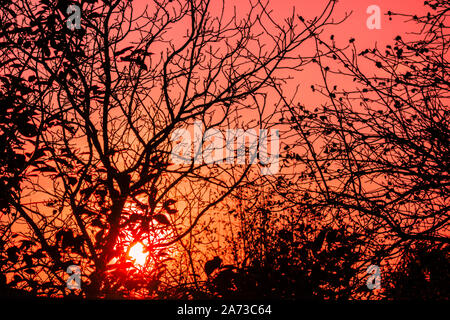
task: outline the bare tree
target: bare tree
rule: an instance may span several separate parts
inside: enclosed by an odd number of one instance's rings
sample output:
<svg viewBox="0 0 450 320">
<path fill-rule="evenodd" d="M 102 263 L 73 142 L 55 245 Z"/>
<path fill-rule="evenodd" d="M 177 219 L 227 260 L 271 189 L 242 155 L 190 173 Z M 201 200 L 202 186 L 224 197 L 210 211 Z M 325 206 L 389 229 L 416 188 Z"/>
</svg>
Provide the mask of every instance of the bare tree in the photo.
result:
<svg viewBox="0 0 450 320">
<path fill-rule="evenodd" d="M 227 232 L 227 242 L 233 245 L 235 255 L 234 259 L 216 257 L 205 264 L 205 269 L 210 275 L 211 281 L 206 283 L 207 290 L 214 296 L 235 299 L 259 299 L 264 298 L 296 300 L 310 299 L 325 300 L 346 300 L 368 292 L 365 281 L 360 281 L 361 267 L 361 258 L 364 258 L 364 237 L 353 230 L 351 226 L 345 224 L 333 225 L 318 212 L 305 205 L 288 204 L 273 190 L 266 186 L 259 187 L 246 187 L 238 194 L 230 213 L 234 218 L 230 228 Z"/>
<path fill-rule="evenodd" d="M 355 232 L 365 235 L 366 264 L 393 261 L 404 253 L 413 243 L 433 247 L 443 245 L 442 250 L 448 250 L 449 238 L 449 163 L 450 139 L 448 97 L 449 92 L 448 53 L 449 48 L 448 21 L 449 4 L 444 1 L 426 1 L 429 14 L 421 15 L 387 13 L 388 17 L 399 16 L 410 21 L 417 29 L 417 33 L 409 34 L 407 40 L 393 34 L 395 43 L 384 48 L 358 50 L 355 39 L 351 39 L 347 48 L 338 48 L 335 36 L 325 39 L 320 35 L 315 36 L 318 56 L 315 60 L 323 80 L 322 84 L 311 85 L 311 91 L 322 99 L 323 103 L 311 107 L 301 103 L 287 103 L 281 118 L 297 134 L 287 131 L 282 137 L 289 136 L 296 141 L 286 148 L 285 163 L 286 168 L 296 168 L 296 175 L 290 179 L 286 176 L 272 183 L 288 203 L 312 206 L 325 218 L 338 225 L 350 223 Z"/>
<path fill-rule="evenodd" d="M 30 107 L 33 125 L 24 119 L 15 129 L 19 134 L 35 138 L 26 142 L 27 157 L 21 173 L 22 181 L 15 191 L 2 193 L 2 243 L 7 255 L 2 254 L 1 269 L 11 287 L 22 288 L 36 295 L 60 296 L 74 293 L 66 289 L 67 267 L 73 265 L 81 266 L 83 295 L 90 297 L 130 296 L 137 293 L 149 297 L 156 295 L 169 259 L 176 259 L 168 253 L 174 244 L 187 252 L 180 261 L 180 273 L 171 277 L 175 283 L 195 270 L 190 241 L 202 237 L 201 220 L 248 178 L 251 165 L 236 166 L 225 163 L 204 164 L 193 160 L 185 165 L 172 164 L 171 154 L 175 142 L 171 135 L 178 129 L 190 130 L 196 121 L 201 122 L 205 130 L 235 127 L 265 129 L 274 110 L 267 110 L 267 95 L 288 76 L 282 70 L 294 72 L 310 61 L 298 59 L 298 48 L 328 23 L 335 1 L 330 1 L 321 15 L 301 28 L 297 26 L 298 17 L 294 15 L 280 24 L 272 19 L 266 2 L 251 1 L 245 14 L 227 12 L 225 3 L 213 10 L 208 0 L 153 1 L 137 15 L 131 1 L 84 1 L 80 3 L 65 1 L 19 1 L 4 1 L 0 13 L 1 23 L 2 79 L 15 79 L 15 88 Z M 152 268 L 139 268 L 130 260 L 129 249 L 142 242 L 150 257 L 146 262 Z M 68 5 L 77 5 L 81 10 L 80 29 L 67 29 Z M 255 114 L 256 121 L 245 125 L 238 121 L 243 114 Z M 25 88 L 30 88 L 34 94 L 26 95 Z M 3 80 L 2 90 L 10 84 Z"/>
</svg>

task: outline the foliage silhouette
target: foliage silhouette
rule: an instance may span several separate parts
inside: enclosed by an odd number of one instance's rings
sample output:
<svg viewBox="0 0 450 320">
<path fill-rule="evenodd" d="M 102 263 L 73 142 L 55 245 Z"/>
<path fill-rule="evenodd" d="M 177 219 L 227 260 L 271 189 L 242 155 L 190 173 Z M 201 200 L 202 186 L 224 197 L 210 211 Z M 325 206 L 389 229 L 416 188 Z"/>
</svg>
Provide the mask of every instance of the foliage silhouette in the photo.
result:
<svg viewBox="0 0 450 320">
<path fill-rule="evenodd" d="M 288 206 L 301 205 L 312 207 L 323 216 L 339 224 L 350 224 L 355 232 L 362 235 L 366 249 L 362 259 L 366 266 L 371 264 L 400 263 L 397 256 L 408 255 L 409 248 L 419 245 L 426 248 L 435 248 L 449 243 L 449 186 L 450 116 L 448 108 L 448 51 L 449 47 L 448 26 L 449 3 L 442 1 L 427 1 L 425 5 L 429 11 L 426 15 L 400 14 L 389 12 L 389 17 L 398 16 L 408 20 L 417 31 L 407 37 L 396 36 L 393 44 L 383 49 L 377 47 L 360 51 L 354 38 L 345 48 L 337 48 L 336 35 L 326 40 L 322 35 L 316 34 L 316 47 L 318 52 L 328 52 L 328 56 L 315 58 L 323 83 L 311 85 L 312 93 L 322 98 L 323 104 L 310 107 L 300 102 L 296 105 L 287 102 L 280 115 L 283 123 L 290 125 L 284 136 L 292 136 L 292 131 L 296 132 L 296 141 L 285 146 L 285 167 L 300 173 L 292 179 L 281 178 L 271 183 Z M 405 295 L 405 285 L 416 280 L 404 274 L 402 279 L 396 279 L 400 291 L 388 290 L 391 299 Z M 430 285 L 423 282 L 409 297 L 422 298 L 420 291 L 430 289 Z M 412 272 L 413 267 L 405 256 L 401 267 Z M 435 286 L 436 293 L 427 295 L 448 299 L 448 295 L 439 295 L 440 287 Z M 447 253 L 443 252 L 439 261 L 446 264 Z M 366 66 L 376 66 L 368 72 Z M 278 90 L 281 97 L 283 93 L 281 86 Z"/>
<path fill-rule="evenodd" d="M 190 129 L 195 121 L 201 121 L 205 130 L 243 126 L 247 129 L 268 127 L 271 119 L 262 116 L 266 109 L 266 96 L 273 91 L 272 83 L 282 83 L 288 76 L 279 71 L 287 68 L 292 72 L 298 71 L 311 60 L 297 61 L 298 50 L 311 36 L 305 27 L 299 27 L 292 18 L 279 25 L 271 18 L 265 1 L 249 1 L 248 10 L 239 17 L 212 10 L 210 0 L 152 1 L 145 10 L 136 14 L 131 1 L 2 1 L 0 26 L 1 76 L 1 155 L 0 203 L 2 212 L 0 269 L 10 288 L 20 288 L 36 296 L 63 297 L 76 295 L 89 298 L 166 297 L 171 290 L 197 281 L 192 255 L 201 253 L 198 247 L 203 237 L 202 231 L 211 212 L 249 178 L 250 164 L 239 166 L 199 164 L 193 161 L 185 166 L 173 165 L 170 156 L 174 143 L 170 135 L 177 129 Z M 82 290 L 72 291 L 66 288 L 67 268 L 70 264 L 81 267 Z M 81 29 L 70 30 L 66 24 L 68 4 L 77 4 L 81 9 Z M 143 269 L 137 266 L 129 255 L 130 247 L 140 241 L 149 254 Z M 307 24 L 309 30 L 319 30 L 329 24 L 335 1 L 330 1 L 319 18 Z M 262 120 L 242 125 L 239 120 L 243 113 L 254 113 Z M 174 246 L 179 254 L 177 263 L 169 252 Z M 258 38 L 265 31 L 265 41 Z"/>
</svg>

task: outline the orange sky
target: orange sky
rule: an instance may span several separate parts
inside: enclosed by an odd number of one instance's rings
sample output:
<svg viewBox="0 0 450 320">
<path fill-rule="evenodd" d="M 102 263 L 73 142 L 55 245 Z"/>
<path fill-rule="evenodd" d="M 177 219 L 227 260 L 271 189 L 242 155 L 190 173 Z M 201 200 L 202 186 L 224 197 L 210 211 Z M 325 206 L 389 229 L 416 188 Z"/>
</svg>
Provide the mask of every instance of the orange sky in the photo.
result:
<svg viewBox="0 0 450 320">
<path fill-rule="evenodd" d="M 410 26 L 405 25 L 402 18 L 395 18 L 390 22 L 387 16 L 383 16 L 380 30 L 369 30 L 366 26 L 366 21 L 369 16 L 366 12 L 367 8 L 372 5 L 378 5 L 383 15 L 389 11 L 396 12 L 426 14 L 423 4 L 423 0 L 338 0 L 336 5 L 335 16 L 337 18 L 343 16 L 345 12 L 352 13 L 349 19 L 337 29 L 336 34 L 342 37 L 347 38 L 352 36 L 356 38 L 360 44 L 364 46 L 372 44 L 376 42 L 383 42 L 392 39 L 392 34 L 410 31 Z M 294 7 L 297 14 L 311 18 L 319 14 L 329 0 L 268 0 L 274 18 L 278 20 L 291 14 Z M 233 13 L 233 7 L 236 6 L 238 14 L 246 12 L 248 7 L 247 1 L 239 0 L 226 0 L 226 10 Z M 142 0 L 135 0 L 133 6 L 136 14 L 142 10 L 149 2 Z M 210 7 L 220 9 L 222 5 L 222 0 L 211 0 Z"/>
<path fill-rule="evenodd" d="M 391 43 L 394 38 L 399 34 L 405 37 L 405 34 L 411 31 L 411 27 L 415 27 L 414 23 L 404 23 L 404 18 L 399 17 L 395 17 L 390 22 L 388 17 L 384 15 L 387 11 L 411 13 L 426 14 L 423 5 L 423 0 L 338 0 L 333 17 L 338 20 L 343 17 L 348 13 L 352 12 L 351 16 L 344 22 L 338 26 L 331 26 L 327 32 L 334 34 L 338 44 L 346 44 L 350 38 L 355 38 L 357 48 L 361 51 L 376 44 L 380 47 L 384 47 L 387 43 Z M 269 0 L 269 5 L 272 10 L 272 17 L 277 21 L 281 21 L 283 18 L 291 15 L 294 7 L 296 14 L 304 16 L 307 19 L 321 13 L 328 0 Z M 306 71 L 294 76 L 294 80 L 289 83 L 294 86 L 300 84 L 300 94 L 297 98 L 303 102 L 314 103 L 313 98 L 310 94 L 309 84 L 320 82 L 314 70 L 308 68 Z M 370 5 L 378 5 L 381 9 L 382 14 L 380 30 L 371 30 L 367 28 L 366 23 L 369 16 L 366 11 Z M 248 6 L 247 1 L 237 0 L 229 0 L 227 3 L 227 9 L 229 13 L 233 13 L 233 7 L 236 6 L 237 12 L 245 13 Z M 137 15 L 146 5 L 148 1 L 142 0 L 135 0 L 133 5 Z M 211 0 L 214 8 L 220 9 L 221 1 L 215 0 Z"/>
</svg>

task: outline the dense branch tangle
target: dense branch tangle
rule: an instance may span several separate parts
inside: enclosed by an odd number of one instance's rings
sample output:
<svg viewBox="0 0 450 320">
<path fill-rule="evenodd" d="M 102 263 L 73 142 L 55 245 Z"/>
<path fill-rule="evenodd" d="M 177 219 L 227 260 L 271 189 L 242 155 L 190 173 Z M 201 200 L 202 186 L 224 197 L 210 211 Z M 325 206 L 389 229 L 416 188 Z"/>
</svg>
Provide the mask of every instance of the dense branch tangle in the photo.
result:
<svg viewBox="0 0 450 320">
<path fill-rule="evenodd" d="M 449 151 L 450 142 L 448 98 L 448 51 L 449 47 L 448 24 L 448 4 L 432 0 L 428 5 L 431 13 L 423 16 L 403 15 L 417 24 L 417 33 L 406 39 L 394 35 L 393 43 L 384 49 L 379 48 L 358 50 L 353 38 L 347 48 L 337 48 L 334 36 L 329 40 L 322 37 L 316 39 L 317 52 L 327 52 L 327 57 L 318 56 L 316 61 L 323 79 L 322 84 L 311 87 L 313 93 L 323 97 L 323 104 L 310 107 L 300 104 L 287 104 L 283 116 L 296 132 L 297 148 L 287 151 L 288 165 L 300 167 L 297 183 L 297 199 L 288 193 L 288 197 L 292 202 L 309 203 L 334 217 L 331 221 L 351 221 L 355 229 L 367 234 L 367 247 L 371 249 L 370 260 L 375 261 L 409 248 L 412 244 L 425 243 L 429 246 L 449 244 Z"/>
<path fill-rule="evenodd" d="M 2 9 L 2 56 L 12 57 L 2 67 L 5 73 L 15 74 L 35 92 L 41 92 L 39 98 L 28 96 L 38 113 L 33 122 L 39 129 L 27 143 L 30 153 L 24 172 L 23 192 L 12 193 L 10 204 L 17 209 L 13 213 L 28 223 L 20 229 L 21 238 L 32 241 L 26 252 L 33 259 L 42 262 L 42 267 L 18 280 L 21 286 L 38 294 L 67 294 L 62 277 L 68 264 L 80 264 L 84 271 L 86 292 L 91 296 L 120 295 L 131 274 L 126 268 L 116 272 L 127 260 L 122 243 L 125 236 L 132 234 L 132 243 L 146 239 L 159 230 L 167 232 L 167 238 L 156 245 L 161 250 L 187 236 L 194 237 L 196 226 L 200 220 L 247 178 L 250 166 L 237 167 L 197 164 L 181 167 L 170 165 L 171 135 L 175 128 L 189 128 L 195 120 L 201 120 L 206 128 L 224 128 L 238 125 L 239 115 L 256 113 L 260 120 L 254 123 L 254 127 L 263 128 L 267 125 L 260 109 L 261 98 L 270 92 L 272 84 L 283 80 L 277 69 L 299 70 L 305 61 L 296 59 L 296 49 L 327 23 L 334 1 L 327 6 L 324 13 L 307 27 L 299 31 L 294 18 L 287 19 L 283 25 L 271 19 L 267 4 L 259 1 L 250 2 L 244 15 L 229 11 L 225 3 L 214 9 L 212 2 L 203 0 L 150 2 L 146 9 L 138 9 L 129 1 L 83 1 L 81 29 L 72 31 L 65 27 L 67 2 L 29 1 L 6 2 Z M 153 281 L 159 281 L 160 270 L 155 267 L 148 276 Z M 26 206 L 28 200 L 47 201 L 46 205 Z M 134 289 L 141 280 L 148 287 L 149 280 L 135 275 Z M 174 208 L 174 199 L 181 201 L 177 212 Z M 130 206 L 139 207 L 138 211 L 126 210 Z M 37 177 L 30 176 L 32 169 L 39 173 Z"/>
</svg>

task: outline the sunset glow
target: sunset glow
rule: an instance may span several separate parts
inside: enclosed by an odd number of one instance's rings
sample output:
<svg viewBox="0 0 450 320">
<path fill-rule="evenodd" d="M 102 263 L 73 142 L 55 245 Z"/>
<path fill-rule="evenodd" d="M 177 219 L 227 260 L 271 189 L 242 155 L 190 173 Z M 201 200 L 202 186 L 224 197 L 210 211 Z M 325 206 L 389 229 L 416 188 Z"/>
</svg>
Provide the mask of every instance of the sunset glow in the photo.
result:
<svg viewBox="0 0 450 320">
<path fill-rule="evenodd" d="M 440 0 L 316 0 L 245 0 L 194 0 L 96 1 L 3 0 L 0 9 L 0 298 L 30 300 L 117 300 L 170 301 L 171 307 L 160 311 L 167 317 L 206 319 L 249 317 L 280 319 L 303 313 L 296 301 L 311 302 L 450 300 L 450 105 L 450 1 Z M 293 310 L 281 317 L 286 300 Z M 217 301 L 224 304 L 208 306 L 203 301 Z M 150 307 L 146 318 L 158 313 Z M 124 311 L 137 313 L 134 306 Z"/>
<path fill-rule="evenodd" d="M 129 256 L 133 259 L 134 259 L 136 264 L 142 266 L 144 266 L 148 256 L 148 252 L 144 252 L 144 248 L 143 244 L 139 242 L 132 246 L 129 251 Z"/>
</svg>

